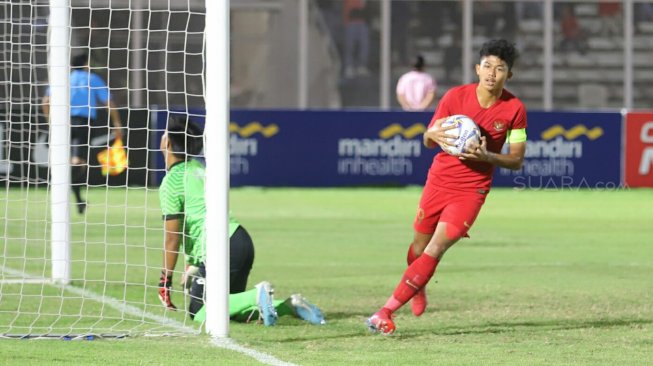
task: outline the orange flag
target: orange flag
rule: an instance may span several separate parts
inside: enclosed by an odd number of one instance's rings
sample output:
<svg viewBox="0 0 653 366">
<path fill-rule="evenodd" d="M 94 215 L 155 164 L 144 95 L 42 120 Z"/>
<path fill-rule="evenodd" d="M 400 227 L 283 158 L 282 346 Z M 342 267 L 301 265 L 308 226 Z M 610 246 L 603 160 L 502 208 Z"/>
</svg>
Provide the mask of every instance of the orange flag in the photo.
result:
<svg viewBox="0 0 653 366">
<path fill-rule="evenodd" d="M 113 176 L 121 174 L 128 166 L 128 159 L 126 149 L 125 149 L 121 138 L 116 138 L 111 146 L 99 152 L 97 156 L 98 161 L 101 165 L 102 176 L 108 175 Z"/>
</svg>

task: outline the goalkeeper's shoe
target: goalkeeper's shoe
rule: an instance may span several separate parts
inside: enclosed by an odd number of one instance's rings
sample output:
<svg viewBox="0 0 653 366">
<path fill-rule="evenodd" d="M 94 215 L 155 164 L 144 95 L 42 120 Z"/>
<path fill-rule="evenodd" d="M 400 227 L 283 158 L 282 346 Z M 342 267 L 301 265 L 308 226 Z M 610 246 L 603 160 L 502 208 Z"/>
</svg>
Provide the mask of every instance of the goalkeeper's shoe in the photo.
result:
<svg viewBox="0 0 653 366">
<path fill-rule="evenodd" d="M 427 298 L 425 288 L 421 288 L 415 295 L 412 299 L 411 303 L 411 307 L 412 311 L 415 316 L 421 316 L 425 312 L 427 305 Z"/>
<path fill-rule="evenodd" d="M 369 318 L 366 323 L 370 332 L 375 333 L 379 333 L 385 335 L 389 335 L 393 333 L 396 329 L 395 325 L 392 319 L 392 314 L 387 310 L 381 309 Z"/>
<path fill-rule="evenodd" d="M 165 274 L 162 274 L 158 287 L 158 296 L 161 302 L 167 309 L 172 310 L 177 310 L 177 307 L 173 304 L 171 300 L 171 296 L 172 276 L 165 276 Z"/>
<path fill-rule="evenodd" d="M 321 310 L 315 305 L 307 301 L 308 300 L 299 294 L 292 294 L 291 297 L 291 304 L 297 316 L 304 320 L 317 325 L 326 324 L 325 318 Z"/>
<path fill-rule="evenodd" d="M 263 281 L 255 286 L 257 293 L 257 304 L 259 311 L 259 317 L 262 318 L 263 322 L 265 326 L 270 326 L 275 325 L 278 318 L 273 302 L 273 293 L 274 291 L 270 283 L 266 281 Z"/>
</svg>

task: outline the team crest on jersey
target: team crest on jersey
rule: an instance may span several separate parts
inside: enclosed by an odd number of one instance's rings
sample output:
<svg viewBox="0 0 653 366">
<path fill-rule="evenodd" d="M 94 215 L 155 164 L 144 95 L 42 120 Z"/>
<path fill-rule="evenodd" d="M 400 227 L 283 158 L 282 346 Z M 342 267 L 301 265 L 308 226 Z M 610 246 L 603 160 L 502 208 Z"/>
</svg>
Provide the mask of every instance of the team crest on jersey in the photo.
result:
<svg viewBox="0 0 653 366">
<path fill-rule="evenodd" d="M 501 131 L 505 130 L 507 123 L 503 121 L 494 121 L 493 123 L 493 127 L 495 130 L 496 131 Z"/>
</svg>

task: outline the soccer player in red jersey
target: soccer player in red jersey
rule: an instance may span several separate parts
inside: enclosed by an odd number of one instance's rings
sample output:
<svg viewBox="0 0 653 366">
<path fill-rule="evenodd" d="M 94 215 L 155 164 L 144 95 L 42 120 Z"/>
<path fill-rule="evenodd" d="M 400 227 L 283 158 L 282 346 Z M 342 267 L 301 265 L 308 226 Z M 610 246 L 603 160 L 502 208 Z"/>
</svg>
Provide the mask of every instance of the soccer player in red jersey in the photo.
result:
<svg viewBox="0 0 653 366">
<path fill-rule="evenodd" d="M 395 290 L 384 306 L 366 321 L 370 331 L 386 334 L 394 333 L 395 325 L 392 319 L 393 313 L 412 298 L 412 312 L 418 317 L 425 311 L 427 302 L 425 288 L 445 252 L 461 238 L 466 237 L 478 214 L 490 189 L 495 166 L 516 170 L 521 168 L 526 148 L 526 112 L 523 103 L 503 87 L 512 76 L 512 67 L 519 54 L 514 45 L 505 40 L 492 40 L 483 44 L 476 70 L 479 82 L 452 88 L 443 96 L 423 137 L 425 146 L 429 148 L 449 145 L 447 131 L 455 127 L 442 127 L 442 123 L 451 115 L 462 114 L 472 118 L 478 125 L 482 136 L 479 144 L 474 144 L 460 156 L 453 156 L 441 151 L 435 157 L 428 174 L 414 223 L 414 238 L 408 250 L 407 261 L 409 265 Z M 509 145 L 508 153 L 501 153 L 502 147 L 507 141 Z"/>
</svg>

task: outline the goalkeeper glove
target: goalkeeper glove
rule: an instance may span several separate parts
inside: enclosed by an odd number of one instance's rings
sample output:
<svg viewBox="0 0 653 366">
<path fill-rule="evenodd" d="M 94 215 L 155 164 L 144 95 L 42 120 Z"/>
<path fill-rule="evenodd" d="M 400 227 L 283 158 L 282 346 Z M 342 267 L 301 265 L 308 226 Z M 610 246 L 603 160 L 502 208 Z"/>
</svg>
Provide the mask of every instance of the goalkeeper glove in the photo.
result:
<svg viewBox="0 0 653 366">
<path fill-rule="evenodd" d="M 172 303 L 171 298 L 172 275 L 166 276 L 166 272 L 162 271 L 159 284 L 158 295 L 160 300 L 165 307 L 170 310 L 177 310 L 176 306 Z"/>
<path fill-rule="evenodd" d="M 184 289 L 185 294 L 189 295 L 193 280 L 194 277 L 198 277 L 199 275 L 199 267 L 191 265 L 186 265 L 186 268 L 184 273 L 182 276 L 180 284 Z"/>
</svg>

